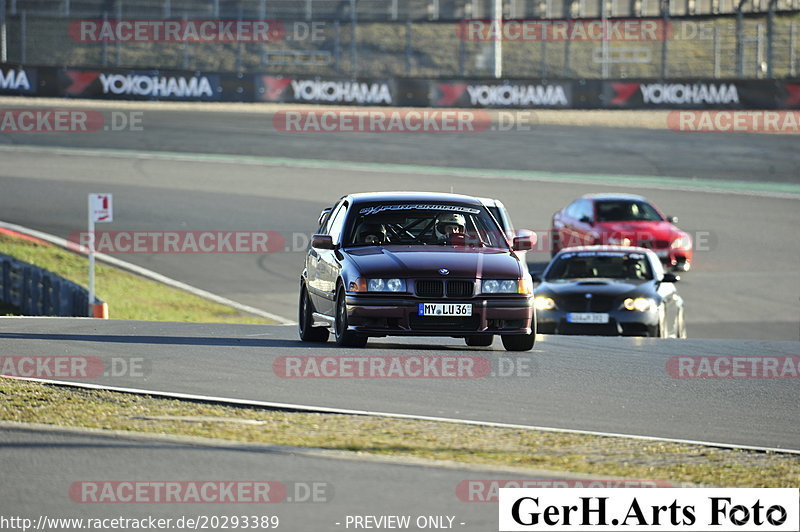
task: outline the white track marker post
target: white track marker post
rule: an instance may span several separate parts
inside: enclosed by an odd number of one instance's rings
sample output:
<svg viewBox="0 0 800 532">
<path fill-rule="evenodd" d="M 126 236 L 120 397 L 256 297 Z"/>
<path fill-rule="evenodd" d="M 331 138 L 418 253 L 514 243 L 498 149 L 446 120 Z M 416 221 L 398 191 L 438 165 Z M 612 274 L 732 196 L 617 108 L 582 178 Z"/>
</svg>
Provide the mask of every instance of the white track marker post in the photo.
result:
<svg viewBox="0 0 800 532">
<path fill-rule="evenodd" d="M 89 290 L 88 317 L 94 317 L 95 285 L 95 223 L 105 223 L 113 221 L 112 198 L 112 194 L 88 194 L 88 240 L 89 248 L 88 252 L 89 264 Z"/>
</svg>

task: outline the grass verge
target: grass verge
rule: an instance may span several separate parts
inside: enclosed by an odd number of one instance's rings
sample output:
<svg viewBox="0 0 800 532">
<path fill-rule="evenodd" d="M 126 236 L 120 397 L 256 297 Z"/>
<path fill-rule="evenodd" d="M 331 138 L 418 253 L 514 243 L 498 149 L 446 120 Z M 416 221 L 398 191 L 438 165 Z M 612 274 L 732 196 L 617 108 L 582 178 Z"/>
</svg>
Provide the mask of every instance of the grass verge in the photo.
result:
<svg viewBox="0 0 800 532">
<path fill-rule="evenodd" d="M 247 315 L 231 308 L 109 266 L 97 263 L 95 280 L 97 297 L 109 304 L 109 317 L 117 319 L 186 322 L 200 322 L 270 324 L 275 322 L 268 319 Z M 0 234 L 0 252 L 53 272 L 85 287 L 88 274 L 88 260 L 84 257 L 49 244 L 20 238 L 6 234 Z"/>
<path fill-rule="evenodd" d="M 476 464 L 523 467 L 608 476 L 732 487 L 795 487 L 800 485 L 800 456 L 713 448 L 697 445 L 641 441 L 619 438 L 473 426 L 455 426 L 451 423 L 401 420 L 362 416 L 289 413 L 252 408 L 211 405 L 121 393 L 67 388 L 2 378 L 0 382 L 0 420 L 217 438 L 243 442 L 308 447 L 398 457 L 413 457 Z"/>
</svg>

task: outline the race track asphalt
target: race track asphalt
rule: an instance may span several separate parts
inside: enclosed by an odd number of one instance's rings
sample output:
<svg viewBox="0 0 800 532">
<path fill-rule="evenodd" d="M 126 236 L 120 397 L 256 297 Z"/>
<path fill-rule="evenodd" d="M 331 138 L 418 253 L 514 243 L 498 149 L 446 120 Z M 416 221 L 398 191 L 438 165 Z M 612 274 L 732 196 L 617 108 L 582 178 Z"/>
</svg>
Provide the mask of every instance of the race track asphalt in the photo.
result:
<svg viewBox="0 0 800 532">
<path fill-rule="evenodd" d="M 797 378 L 753 378 L 764 374 L 746 372 L 751 378 L 686 378 L 701 375 L 699 370 L 681 374 L 668 370 L 672 357 L 742 357 L 746 369 L 752 356 L 800 357 L 800 342 L 785 342 L 575 337 L 544 336 L 529 353 L 506 353 L 497 339 L 491 348 L 467 348 L 461 339 L 443 338 L 371 339 L 366 349 L 338 348 L 332 342 L 322 345 L 299 342 L 294 327 L 52 319 L 0 319 L 0 341 L 5 355 L 17 357 L 67 355 L 103 358 L 106 368 L 128 368 L 134 362 L 143 369 L 135 372 L 120 370 L 118 375 L 79 376 L 73 380 L 118 387 L 300 405 L 602 432 L 800 450 L 800 416 L 796 408 L 800 382 Z M 421 361 L 400 378 L 358 367 L 361 357 L 384 357 L 388 368 L 393 359 L 403 367 L 407 356 Z M 440 364 L 444 356 L 456 370 L 446 379 L 424 365 L 425 358 Z"/>
</svg>

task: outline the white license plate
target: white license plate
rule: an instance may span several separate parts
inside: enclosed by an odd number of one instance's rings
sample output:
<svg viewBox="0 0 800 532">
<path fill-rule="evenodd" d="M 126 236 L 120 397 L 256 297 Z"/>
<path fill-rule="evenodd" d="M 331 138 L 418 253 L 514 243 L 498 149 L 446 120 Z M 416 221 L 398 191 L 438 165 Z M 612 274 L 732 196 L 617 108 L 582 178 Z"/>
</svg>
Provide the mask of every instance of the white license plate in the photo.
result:
<svg viewBox="0 0 800 532">
<path fill-rule="evenodd" d="M 567 313 L 567 321 L 571 323 L 594 324 L 605 324 L 609 322 L 609 314 L 605 313 Z"/>
<path fill-rule="evenodd" d="M 472 304 L 456 304 L 434 303 L 420 303 L 418 313 L 421 316 L 472 316 Z"/>
<path fill-rule="evenodd" d="M 664 259 L 662 258 L 667 258 L 669 255 L 669 250 L 656 250 L 655 252 L 658 257 Z"/>
</svg>

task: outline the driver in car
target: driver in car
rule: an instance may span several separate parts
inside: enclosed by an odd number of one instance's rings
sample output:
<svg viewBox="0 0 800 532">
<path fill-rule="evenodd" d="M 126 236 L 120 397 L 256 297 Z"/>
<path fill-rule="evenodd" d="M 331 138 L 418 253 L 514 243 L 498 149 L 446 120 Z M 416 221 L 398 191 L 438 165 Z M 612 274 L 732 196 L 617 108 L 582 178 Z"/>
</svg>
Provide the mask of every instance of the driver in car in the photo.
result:
<svg viewBox="0 0 800 532">
<path fill-rule="evenodd" d="M 465 219 L 463 215 L 456 213 L 446 213 L 438 216 L 434 228 L 435 235 L 439 243 L 446 245 L 451 244 L 455 241 L 464 240 L 465 223 Z"/>
<path fill-rule="evenodd" d="M 381 224 L 375 224 L 365 223 L 360 229 L 358 235 L 358 242 L 362 244 L 381 246 L 386 243 L 387 237 L 386 239 L 387 233 L 385 227 Z"/>
</svg>

